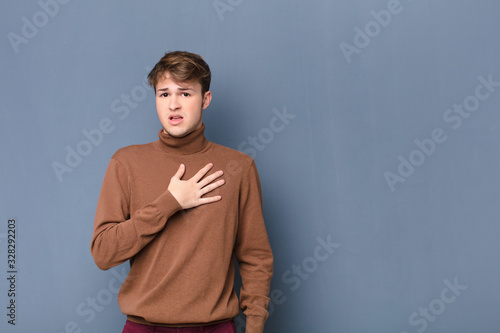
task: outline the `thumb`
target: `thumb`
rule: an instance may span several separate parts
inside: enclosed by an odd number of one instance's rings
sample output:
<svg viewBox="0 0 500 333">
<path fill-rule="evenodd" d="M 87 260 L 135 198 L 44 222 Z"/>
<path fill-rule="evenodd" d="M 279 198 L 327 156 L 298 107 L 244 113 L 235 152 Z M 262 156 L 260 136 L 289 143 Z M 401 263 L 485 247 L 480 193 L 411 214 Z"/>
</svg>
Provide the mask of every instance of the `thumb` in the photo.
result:
<svg viewBox="0 0 500 333">
<path fill-rule="evenodd" d="M 184 164 L 180 164 L 179 168 L 176 173 L 172 178 L 176 178 L 180 180 L 184 174 L 185 172 L 185 166 Z"/>
</svg>

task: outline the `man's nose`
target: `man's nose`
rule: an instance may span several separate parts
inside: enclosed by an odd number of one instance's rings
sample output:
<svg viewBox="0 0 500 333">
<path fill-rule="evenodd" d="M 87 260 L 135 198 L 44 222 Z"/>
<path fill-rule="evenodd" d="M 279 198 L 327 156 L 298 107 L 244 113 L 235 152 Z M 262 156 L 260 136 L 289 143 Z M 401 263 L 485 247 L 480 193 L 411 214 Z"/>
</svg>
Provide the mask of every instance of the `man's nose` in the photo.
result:
<svg viewBox="0 0 500 333">
<path fill-rule="evenodd" d="M 180 108 L 180 104 L 177 97 L 174 95 L 172 95 L 170 99 L 169 108 L 171 110 L 175 110 Z"/>
</svg>

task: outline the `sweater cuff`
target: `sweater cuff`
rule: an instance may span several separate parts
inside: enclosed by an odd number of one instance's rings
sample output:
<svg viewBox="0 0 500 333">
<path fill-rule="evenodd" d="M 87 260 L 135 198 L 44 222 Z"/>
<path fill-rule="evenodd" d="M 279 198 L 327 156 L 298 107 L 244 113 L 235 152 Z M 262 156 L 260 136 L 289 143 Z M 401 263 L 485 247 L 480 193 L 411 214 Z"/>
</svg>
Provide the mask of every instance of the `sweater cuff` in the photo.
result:
<svg viewBox="0 0 500 333">
<path fill-rule="evenodd" d="M 156 208 L 165 219 L 169 218 L 177 212 L 183 209 L 182 208 L 171 192 L 167 190 L 158 197 L 153 203 Z"/>
<path fill-rule="evenodd" d="M 265 318 L 257 316 L 247 316 L 246 319 L 246 328 L 245 333 L 262 333 L 264 332 Z"/>
</svg>

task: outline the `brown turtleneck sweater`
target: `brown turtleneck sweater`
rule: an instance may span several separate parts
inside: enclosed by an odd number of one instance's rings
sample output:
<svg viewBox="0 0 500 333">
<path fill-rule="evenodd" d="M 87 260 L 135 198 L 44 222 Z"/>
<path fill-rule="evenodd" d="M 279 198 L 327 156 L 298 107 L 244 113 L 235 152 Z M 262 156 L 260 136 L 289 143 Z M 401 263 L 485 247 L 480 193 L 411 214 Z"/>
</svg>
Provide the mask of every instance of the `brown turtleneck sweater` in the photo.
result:
<svg viewBox="0 0 500 333">
<path fill-rule="evenodd" d="M 230 319 L 238 314 L 238 301 L 233 285 L 235 270 L 233 256 L 237 259 L 242 282 L 239 305 L 247 318 L 247 332 L 262 332 L 267 315 L 268 298 L 273 264 L 273 259 L 263 219 L 260 183 L 255 164 L 249 156 L 232 149 L 207 141 L 203 127 L 182 138 L 172 138 L 161 129 L 158 141 L 147 144 L 130 146 L 120 149 L 113 155 L 105 175 L 97 207 L 91 247 L 91 252 L 98 267 L 105 270 L 130 260 L 130 271 L 119 292 L 118 299 L 122 312 L 127 315 L 129 320 L 140 323 L 170 326 L 193 326 L 209 324 Z M 183 180 L 189 179 L 209 162 L 215 164 L 209 174 L 217 170 L 224 170 L 224 185 L 209 193 L 208 196 L 221 195 L 220 201 L 184 210 L 166 188 L 182 162 L 187 167 Z"/>
</svg>

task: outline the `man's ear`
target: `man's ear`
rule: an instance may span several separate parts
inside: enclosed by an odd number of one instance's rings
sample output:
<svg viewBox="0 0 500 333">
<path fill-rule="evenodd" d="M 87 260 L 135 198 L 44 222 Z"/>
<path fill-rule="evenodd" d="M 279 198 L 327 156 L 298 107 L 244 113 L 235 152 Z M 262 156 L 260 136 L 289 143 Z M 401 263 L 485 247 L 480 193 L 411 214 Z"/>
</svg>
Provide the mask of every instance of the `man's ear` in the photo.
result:
<svg viewBox="0 0 500 333">
<path fill-rule="evenodd" d="M 212 95 L 210 91 L 206 91 L 203 97 L 202 110 L 206 109 L 209 105 L 211 101 L 212 97 Z"/>
</svg>

